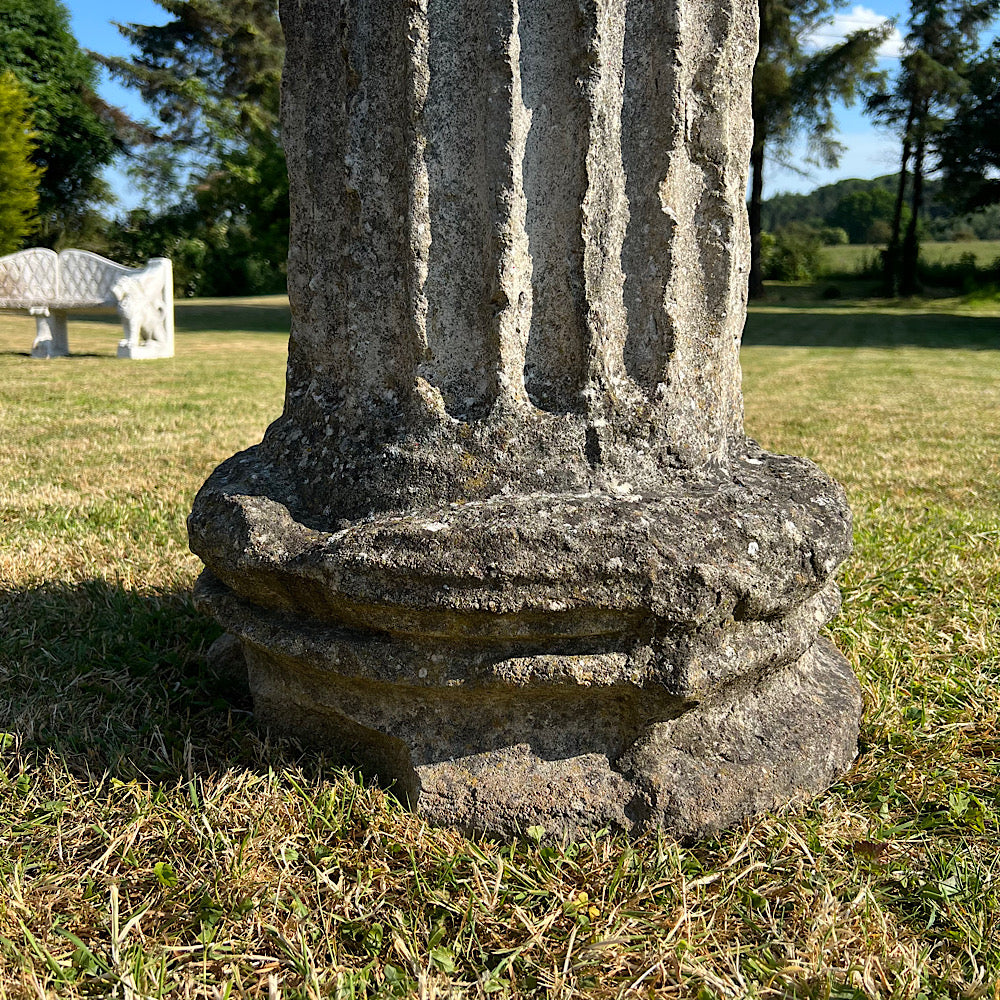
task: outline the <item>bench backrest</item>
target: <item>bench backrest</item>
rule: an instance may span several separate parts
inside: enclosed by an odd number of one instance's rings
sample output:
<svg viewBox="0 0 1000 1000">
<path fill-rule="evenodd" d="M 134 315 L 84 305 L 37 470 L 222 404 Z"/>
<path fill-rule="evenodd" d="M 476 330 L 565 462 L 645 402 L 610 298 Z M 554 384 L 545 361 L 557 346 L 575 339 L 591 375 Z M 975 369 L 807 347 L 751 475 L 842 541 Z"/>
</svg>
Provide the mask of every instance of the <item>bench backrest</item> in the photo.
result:
<svg viewBox="0 0 1000 1000">
<path fill-rule="evenodd" d="M 60 308 L 114 306 L 118 303 L 111 290 L 120 277 L 139 273 L 140 269 L 129 268 L 87 251 L 70 249 L 57 254 L 46 248 L 33 248 L 0 258 L 0 308 L 29 308 L 37 306 L 55 306 Z"/>
<path fill-rule="evenodd" d="M 64 250 L 59 255 L 58 279 L 59 283 L 58 297 L 62 302 L 85 304 L 116 304 L 116 299 L 112 292 L 112 288 L 120 277 L 139 273 L 137 269 L 129 268 L 92 253 L 80 250 Z"/>
<path fill-rule="evenodd" d="M 27 307 L 44 304 L 55 299 L 58 293 L 58 255 L 52 251 L 44 248 L 33 248 L 0 258 L 0 306 L 17 307 Z"/>
</svg>

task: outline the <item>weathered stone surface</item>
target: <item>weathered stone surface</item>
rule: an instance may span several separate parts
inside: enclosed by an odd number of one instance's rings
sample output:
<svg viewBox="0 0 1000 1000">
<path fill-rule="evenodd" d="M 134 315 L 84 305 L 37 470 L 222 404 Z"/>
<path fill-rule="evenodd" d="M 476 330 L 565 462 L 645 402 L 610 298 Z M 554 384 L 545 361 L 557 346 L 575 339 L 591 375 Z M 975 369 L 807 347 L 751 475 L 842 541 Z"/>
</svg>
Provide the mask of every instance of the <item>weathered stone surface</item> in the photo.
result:
<svg viewBox="0 0 1000 1000">
<path fill-rule="evenodd" d="M 855 755 L 861 704 L 859 685 L 845 660 L 827 640 L 810 637 L 796 658 L 773 657 L 706 698 L 674 695 L 665 687 L 604 679 L 609 666 L 623 674 L 636 647 L 614 642 L 598 644 L 588 652 L 540 653 L 514 645 L 467 651 L 465 662 L 455 665 L 453 650 L 431 642 L 418 649 L 386 637 L 313 626 L 243 603 L 207 574 L 199 581 L 197 600 L 242 640 L 257 712 L 272 725 L 297 738 L 352 753 L 360 750 L 369 768 L 432 821 L 496 835 L 509 836 L 537 823 L 553 833 L 571 835 L 605 827 L 637 833 L 656 826 L 683 838 L 705 836 L 744 817 L 805 797 L 827 786 L 848 768 Z"/>
<path fill-rule="evenodd" d="M 749 248 L 745 210 L 755 12 L 748 0 L 584 0 L 421 0 L 333 5 L 314 0 L 285 0 L 284 128 L 294 213 L 288 278 L 293 317 L 285 410 L 258 445 L 220 465 L 200 492 L 188 523 L 192 548 L 207 564 L 195 596 L 243 646 L 258 715 L 271 725 L 357 752 L 433 820 L 506 835 L 533 823 L 568 833 L 608 825 L 694 836 L 827 785 L 854 757 L 859 691 L 844 660 L 816 634 L 840 604 L 833 574 L 850 549 L 850 515 L 841 489 L 806 460 L 767 454 L 743 436 L 738 360 Z"/>
</svg>

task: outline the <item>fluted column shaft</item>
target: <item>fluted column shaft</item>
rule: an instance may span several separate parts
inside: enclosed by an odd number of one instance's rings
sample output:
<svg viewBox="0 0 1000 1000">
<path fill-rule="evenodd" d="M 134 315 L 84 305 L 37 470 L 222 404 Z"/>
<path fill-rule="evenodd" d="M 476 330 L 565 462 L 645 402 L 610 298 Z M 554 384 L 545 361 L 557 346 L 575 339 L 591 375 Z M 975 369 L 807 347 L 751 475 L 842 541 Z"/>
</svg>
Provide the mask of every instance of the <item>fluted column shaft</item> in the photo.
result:
<svg viewBox="0 0 1000 1000">
<path fill-rule="evenodd" d="M 850 549 L 850 515 L 842 489 L 805 460 L 767 454 L 743 435 L 738 350 L 745 313 L 749 247 L 745 194 L 751 135 L 750 87 L 756 40 L 754 0 L 281 0 L 287 47 L 282 111 L 293 202 L 288 285 L 293 316 L 285 409 L 260 444 L 223 463 L 200 490 L 189 521 L 190 543 L 206 564 L 195 600 L 222 623 L 245 660 L 258 716 L 278 729 L 353 753 L 431 820 L 506 836 L 535 823 L 557 832 L 658 827 L 690 838 L 826 785 L 854 758 L 861 697 L 850 667 L 817 631 L 840 606 L 834 573 Z"/>
<path fill-rule="evenodd" d="M 750 138 L 749 83 L 754 51 L 754 5 L 746 0 L 720 2 L 593 0 L 382 0 L 338 3 L 285 0 L 281 12 L 288 39 L 284 89 L 285 132 L 294 206 L 289 274 L 294 325 L 289 365 L 313 377 L 292 380 L 280 441 L 316 423 L 315 396 L 336 416 L 332 437 L 362 436 L 370 449 L 383 421 L 392 437 L 406 429 L 483 424 L 474 433 L 489 436 L 490 421 L 545 426 L 544 416 L 559 417 L 558 446 L 547 440 L 537 456 L 589 448 L 609 470 L 622 464 L 613 452 L 641 443 L 652 468 L 722 463 L 741 430 L 738 348 L 744 318 L 748 253 L 745 190 Z"/>
</svg>

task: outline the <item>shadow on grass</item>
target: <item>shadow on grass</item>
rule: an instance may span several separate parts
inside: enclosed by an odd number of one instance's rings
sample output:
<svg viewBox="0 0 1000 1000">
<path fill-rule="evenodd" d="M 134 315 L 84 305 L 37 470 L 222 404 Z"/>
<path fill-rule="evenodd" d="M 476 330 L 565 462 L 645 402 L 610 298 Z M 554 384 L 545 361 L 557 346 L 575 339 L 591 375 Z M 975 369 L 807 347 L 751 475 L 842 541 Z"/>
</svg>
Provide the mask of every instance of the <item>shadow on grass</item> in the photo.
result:
<svg viewBox="0 0 1000 1000">
<path fill-rule="evenodd" d="M 40 363 L 58 363 L 66 361 L 71 361 L 75 359 L 92 358 L 108 358 L 109 354 L 102 354 L 91 352 L 79 352 L 71 350 L 69 355 L 57 358 L 35 358 Z M 0 356 L 10 357 L 33 358 L 29 350 L 22 351 L 0 351 Z"/>
<path fill-rule="evenodd" d="M 993 315 L 958 315 L 946 313 L 895 312 L 889 309 L 866 311 L 854 305 L 820 304 L 814 301 L 778 305 L 764 302 L 753 308 L 747 319 L 743 342 L 744 346 L 790 346 L 844 348 L 880 348 L 909 347 L 981 350 L 1000 350 L 1000 317 Z"/>
<path fill-rule="evenodd" d="M 234 766 L 264 769 L 302 760 L 302 752 L 287 741 L 273 741 L 255 725 L 246 679 L 219 671 L 204 656 L 220 630 L 194 609 L 189 592 L 137 591 L 96 579 L 73 584 L 51 583 L 34 588 L 0 590 L 0 732 L 16 735 L 25 753 L 53 751 L 81 775 L 170 782 Z"/>
<path fill-rule="evenodd" d="M 175 303 L 175 330 L 177 334 L 197 333 L 256 332 L 288 335 L 291 323 L 291 314 L 287 302 L 267 302 L 256 304 L 237 301 L 231 304 L 223 302 L 186 302 L 182 300 Z"/>
</svg>

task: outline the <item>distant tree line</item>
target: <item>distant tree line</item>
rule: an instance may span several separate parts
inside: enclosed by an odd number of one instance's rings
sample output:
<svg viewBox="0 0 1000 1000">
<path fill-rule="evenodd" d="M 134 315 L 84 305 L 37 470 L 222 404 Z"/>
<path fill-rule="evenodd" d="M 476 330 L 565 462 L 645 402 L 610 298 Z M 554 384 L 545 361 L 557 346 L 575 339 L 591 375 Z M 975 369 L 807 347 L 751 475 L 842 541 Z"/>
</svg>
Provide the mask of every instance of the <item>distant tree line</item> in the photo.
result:
<svg viewBox="0 0 1000 1000">
<path fill-rule="evenodd" d="M 889 174 L 872 179 L 848 179 L 822 186 L 807 194 L 780 194 L 761 202 L 762 229 L 773 234 L 791 226 L 803 226 L 812 230 L 826 243 L 887 244 L 891 236 L 899 174 Z M 939 241 L 1000 240 L 1000 200 L 965 211 L 965 200 L 957 204 L 950 193 L 948 180 L 939 177 L 925 181 L 921 232 L 926 238 Z M 902 218 L 903 228 L 910 222 L 909 206 L 904 204 Z"/>
<path fill-rule="evenodd" d="M 896 173 L 869 180 L 849 179 L 820 187 L 807 194 L 780 194 L 762 202 L 762 271 L 766 279 L 785 281 L 808 280 L 817 277 L 821 266 L 820 248 L 824 245 L 857 244 L 887 247 L 892 235 L 899 179 Z M 938 241 L 1000 240 L 1000 201 L 968 212 L 956 210 L 945 180 L 938 178 L 925 182 L 923 216 L 919 231 L 922 238 Z M 902 228 L 907 227 L 910 217 L 909 206 L 903 205 Z"/>
</svg>

